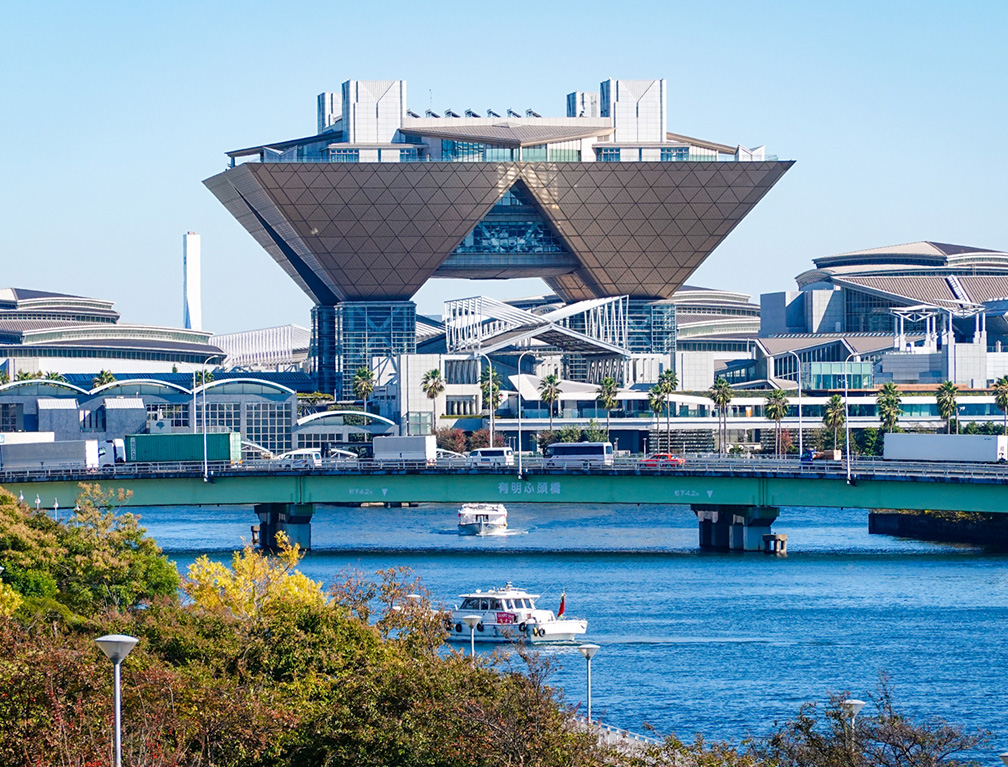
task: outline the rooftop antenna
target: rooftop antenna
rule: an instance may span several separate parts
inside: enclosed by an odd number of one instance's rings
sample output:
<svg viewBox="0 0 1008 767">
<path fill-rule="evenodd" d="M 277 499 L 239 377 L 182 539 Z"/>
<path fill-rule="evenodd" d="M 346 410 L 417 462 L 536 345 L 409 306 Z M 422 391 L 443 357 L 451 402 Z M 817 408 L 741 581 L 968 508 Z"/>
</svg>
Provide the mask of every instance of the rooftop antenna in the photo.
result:
<svg viewBox="0 0 1008 767">
<path fill-rule="evenodd" d="M 425 112 L 426 117 L 440 118 L 440 115 L 430 109 L 426 109 Z"/>
<path fill-rule="evenodd" d="M 408 109 L 407 110 L 407 115 L 410 117 L 414 118 L 418 118 L 421 116 L 412 110 Z"/>
</svg>

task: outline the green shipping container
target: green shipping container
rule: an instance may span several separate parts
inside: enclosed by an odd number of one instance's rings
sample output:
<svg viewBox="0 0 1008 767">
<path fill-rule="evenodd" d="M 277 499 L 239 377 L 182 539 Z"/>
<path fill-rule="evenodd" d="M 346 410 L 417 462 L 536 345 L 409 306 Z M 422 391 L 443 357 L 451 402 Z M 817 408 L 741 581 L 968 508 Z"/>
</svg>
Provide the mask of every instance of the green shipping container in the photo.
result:
<svg viewBox="0 0 1008 767">
<path fill-rule="evenodd" d="M 200 433 L 174 433 L 172 434 L 156 434 L 126 435 L 125 440 L 126 462 L 163 462 L 204 461 L 204 435 Z M 206 433 L 206 455 L 208 461 L 226 461 L 237 464 L 241 459 L 241 435 L 237 432 L 230 433 Z"/>
</svg>

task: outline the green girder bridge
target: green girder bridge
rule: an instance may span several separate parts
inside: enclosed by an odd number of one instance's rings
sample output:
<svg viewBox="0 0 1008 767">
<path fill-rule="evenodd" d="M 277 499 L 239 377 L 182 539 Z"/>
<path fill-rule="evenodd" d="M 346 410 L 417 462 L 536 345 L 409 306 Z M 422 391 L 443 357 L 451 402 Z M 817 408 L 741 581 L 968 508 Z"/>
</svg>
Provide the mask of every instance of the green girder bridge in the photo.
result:
<svg viewBox="0 0 1008 767">
<path fill-rule="evenodd" d="M 546 469 L 537 461 L 527 462 L 520 478 L 513 466 L 494 470 L 403 463 L 330 466 L 280 470 L 263 461 L 231 466 L 210 464 L 205 478 L 203 464 L 123 465 L 97 472 L 52 471 L 0 478 L 3 487 L 29 504 L 72 510 L 81 482 L 97 482 L 106 489 L 121 488 L 132 492 L 130 507 L 252 505 L 260 519 L 260 545 L 272 547 L 277 531 L 285 531 L 292 541 L 310 549 L 310 521 L 316 504 L 336 505 L 491 502 L 521 503 L 689 505 L 698 516 L 701 547 L 759 551 L 781 507 L 806 506 L 1003 513 L 1008 511 L 1008 467 L 983 464 L 935 464 L 858 460 L 851 461 L 850 482 L 845 462 L 800 463 L 794 460 L 690 458 L 683 467 L 654 469 L 631 462 L 590 469 Z"/>
</svg>

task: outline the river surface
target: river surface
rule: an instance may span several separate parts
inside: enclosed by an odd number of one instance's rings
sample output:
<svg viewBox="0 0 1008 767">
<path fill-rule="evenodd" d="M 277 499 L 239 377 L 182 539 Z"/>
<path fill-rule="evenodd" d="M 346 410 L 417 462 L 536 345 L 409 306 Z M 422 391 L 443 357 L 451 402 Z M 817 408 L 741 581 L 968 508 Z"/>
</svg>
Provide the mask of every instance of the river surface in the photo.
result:
<svg viewBox="0 0 1008 767">
<path fill-rule="evenodd" d="M 437 602 L 452 607 L 459 593 L 511 583 L 543 596 L 539 605 L 556 611 L 564 589 L 568 615 L 589 619 L 586 640 L 602 646 L 592 663 L 593 715 L 612 725 L 643 733 L 651 725 L 659 734 L 732 741 L 767 734 L 775 723 L 794 717 L 803 701 L 824 701 L 832 690 L 867 699 L 882 672 L 889 674 L 899 707 L 918 717 L 940 716 L 958 724 L 997 731 L 994 749 L 1008 751 L 1008 556 L 979 549 L 868 535 L 866 510 L 784 509 L 773 531 L 788 534 L 788 557 L 697 551 L 697 521 L 686 506 L 509 505 L 509 536 L 479 538 L 456 535 L 456 507 L 429 505 L 400 509 L 317 507 L 312 526 L 313 551 L 303 560 L 301 571 L 327 585 L 350 568 L 368 573 L 394 566 L 412 567 Z M 139 508 L 143 523 L 182 572 L 201 552 L 226 561 L 256 520 L 250 508 Z M 585 661 L 574 647 L 544 649 L 557 661 L 551 681 L 583 712 L 586 689 Z"/>
</svg>

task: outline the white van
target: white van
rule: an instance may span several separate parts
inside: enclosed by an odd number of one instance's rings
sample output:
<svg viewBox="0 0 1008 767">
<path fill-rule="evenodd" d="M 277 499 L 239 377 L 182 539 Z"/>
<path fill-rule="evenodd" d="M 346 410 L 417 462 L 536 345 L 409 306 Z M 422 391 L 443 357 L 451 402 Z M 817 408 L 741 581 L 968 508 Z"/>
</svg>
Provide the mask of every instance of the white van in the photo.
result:
<svg viewBox="0 0 1008 767">
<path fill-rule="evenodd" d="M 493 467 L 512 466 L 515 464 L 514 453 L 511 447 L 496 447 L 494 448 L 486 447 L 472 450 L 469 454 L 466 461 L 466 465 L 470 467 Z"/>
<path fill-rule="evenodd" d="M 321 466 L 322 460 L 320 449 L 315 448 L 303 448 L 285 453 L 273 459 L 274 463 L 283 468 L 296 468 L 317 467 Z"/>
</svg>

